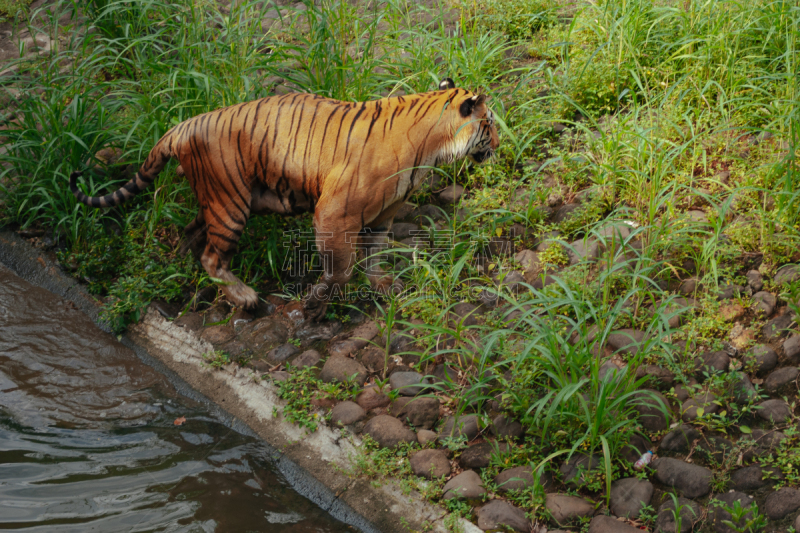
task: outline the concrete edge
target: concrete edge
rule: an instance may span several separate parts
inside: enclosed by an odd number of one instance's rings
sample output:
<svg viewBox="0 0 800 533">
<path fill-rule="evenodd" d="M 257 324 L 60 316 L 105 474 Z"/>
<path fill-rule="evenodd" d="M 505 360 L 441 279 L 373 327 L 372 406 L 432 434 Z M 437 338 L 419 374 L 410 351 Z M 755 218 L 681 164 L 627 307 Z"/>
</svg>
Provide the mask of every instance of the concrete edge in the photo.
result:
<svg viewBox="0 0 800 533">
<path fill-rule="evenodd" d="M 334 518 L 368 532 L 398 533 L 412 531 L 447 532 L 444 522 L 447 513 L 442 508 L 426 501 L 417 493 L 404 494 L 398 483 L 391 481 L 380 484 L 349 475 L 354 470 L 353 459 L 359 452 L 360 439 L 320 424 L 316 432 L 311 434 L 273 414 L 282 412 L 284 402 L 277 397 L 276 387 L 271 383 L 259 380 L 247 370 L 231 365 L 222 370 L 212 370 L 203 365 L 203 355 L 213 350 L 211 345 L 166 320 L 153 310 L 149 310 L 143 320 L 118 339 L 122 344 L 131 349 L 147 364 L 166 376 L 181 394 L 210 405 L 214 413 L 229 427 L 265 441 L 272 449 L 276 467 L 296 491 L 330 513 Z M 73 278 L 66 274 L 41 251 L 33 247 L 12 231 L 4 230 L 0 232 L 0 261 L 23 279 L 71 301 L 106 332 L 108 327 L 99 322 L 99 303 Z M 457 528 L 466 533 L 480 533 L 480 529 L 467 520 L 459 519 Z"/>
</svg>

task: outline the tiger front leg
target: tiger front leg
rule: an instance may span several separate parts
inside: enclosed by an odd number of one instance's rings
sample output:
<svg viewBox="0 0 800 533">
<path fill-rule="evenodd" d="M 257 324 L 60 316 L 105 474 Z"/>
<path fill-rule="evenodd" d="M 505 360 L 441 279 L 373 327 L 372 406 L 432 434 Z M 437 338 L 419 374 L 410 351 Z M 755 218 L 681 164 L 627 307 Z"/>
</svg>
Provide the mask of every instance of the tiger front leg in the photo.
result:
<svg viewBox="0 0 800 533">
<path fill-rule="evenodd" d="M 317 284 L 312 286 L 304 301 L 304 310 L 308 319 L 319 321 L 324 318 L 328 303 L 334 299 L 343 295 L 345 286 L 351 277 L 356 263 L 356 244 L 359 230 L 325 231 L 325 228 L 336 227 L 336 224 L 315 224 L 317 248 L 322 258 L 323 272 Z M 339 227 L 347 228 L 343 225 Z"/>
<path fill-rule="evenodd" d="M 387 256 L 384 252 L 388 249 L 389 228 L 385 227 L 376 228 L 364 228 L 360 234 L 362 246 L 365 254 L 366 276 L 373 290 L 383 295 L 398 294 L 402 291 L 403 285 L 401 281 L 395 278 L 382 267 L 388 265 Z"/>
</svg>

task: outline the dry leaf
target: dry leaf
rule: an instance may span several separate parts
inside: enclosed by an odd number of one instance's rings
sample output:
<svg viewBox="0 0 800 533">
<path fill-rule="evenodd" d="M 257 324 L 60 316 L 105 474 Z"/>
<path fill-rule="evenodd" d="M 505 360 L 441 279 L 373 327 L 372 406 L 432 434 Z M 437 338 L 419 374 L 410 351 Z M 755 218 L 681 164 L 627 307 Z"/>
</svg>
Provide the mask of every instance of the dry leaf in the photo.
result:
<svg viewBox="0 0 800 533">
<path fill-rule="evenodd" d="M 176 426 L 180 426 L 186 423 L 186 418 L 182 416 L 176 419 L 175 418 L 174 425 Z"/>
</svg>

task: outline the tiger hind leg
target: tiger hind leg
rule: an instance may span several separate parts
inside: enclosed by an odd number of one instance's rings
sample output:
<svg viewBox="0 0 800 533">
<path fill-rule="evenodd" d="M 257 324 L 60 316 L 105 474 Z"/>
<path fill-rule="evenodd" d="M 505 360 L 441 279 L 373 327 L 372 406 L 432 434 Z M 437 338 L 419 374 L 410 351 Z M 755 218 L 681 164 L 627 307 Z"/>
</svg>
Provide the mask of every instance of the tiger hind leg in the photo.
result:
<svg viewBox="0 0 800 533">
<path fill-rule="evenodd" d="M 230 269 L 230 262 L 236 250 L 236 246 L 245 224 L 233 224 L 230 220 L 227 225 L 209 223 L 207 233 L 207 243 L 200 260 L 207 273 L 218 280 L 221 289 L 231 303 L 238 307 L 247 308 L 253 308 L 258 305 L 259 299 L 256 291 L 246 285 L 233 274 Z"/>
<path fill-rule="evenodd" d="M 184 238 L 179 250 L 179 252 L 183 257 L 190 251 L 197 260 L 201 260 L 203 252 L 206 247 L 207 243 L 206 233 L 207 229 L 203 215 L 202 209 L 193 221 L 186 226 L 184 230 Z"/>
</svg>

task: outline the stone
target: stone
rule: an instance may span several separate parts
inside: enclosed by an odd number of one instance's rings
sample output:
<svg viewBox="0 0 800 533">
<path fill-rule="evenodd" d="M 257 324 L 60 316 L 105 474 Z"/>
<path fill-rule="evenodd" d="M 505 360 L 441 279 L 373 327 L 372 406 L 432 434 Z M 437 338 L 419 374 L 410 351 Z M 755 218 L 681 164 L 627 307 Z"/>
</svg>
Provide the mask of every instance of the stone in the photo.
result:
<svg viewBox="0 0 800 533">
<path fill-rule="evenodd" d="M 510 530 L 522 533 L 529 533 L 531 529 L 531 525 L 524 511 L 503 500 L 492 500 L 487 504 L 477 509 L 475 512 L 478 517 L 478 527 L 485 531 Z"/>
<path fill-rule="evenodd" d="M 594 514 L 595 508 L 594 504 L 582 498 L 565 494 L 546 494 L 545 507 L 549 512 L 554 522 L 558 525 L 566 525 L 581 518 L 587 518 Z"/>
<path fill-rule="evenodd" d="M 734 448 L 733 442 L 723 437 L 712 435 L 700 442 L 698 448 L 706 458 L 713 461 L 717 464 L 722 464 L 726 455 L 731 453 Z"/>
<path fill-rule="evenodd" d="M 223 325 L 218 325 L 216 326 L 211 326 L 203 329 L 200 335 L 201 339 L 206 341 L 217 347 L 233 340 L 235 334 L 233 328 Z"/>
<path fill-rule="evenodd" d="M 457 499 L 474 500 L 482 497 L 486 492 L 481 479 L 479 475 L 472 470 L 466 470 L 448 481 L 443 488 L 443 500 Z"/>
<path fill-rule="evenodd" d="M 771 293 L 762 291 L 756 293 L 752 296 L 752 300 L 757 310 L 766 317 L 770 317 L 774 312 L 777 302 L 776 296 Z"/>
<path fill-rule="evenodd" d="M 757 414 L 763 419 L 773 424 L 773 425 L 785 422 L 787 418 L 791 417 L 792 412 L 788 404 L 784 400 L 776 399 L 772 399 L 761 403 L 757 408 Z"/>
<path fill-rule="evenodd" d="M 800 490 L 788 487 L 784 487 L 776 491 L 771 493 L 766 497 L 764 506 L 765 514 L 772 520 L 780 520 L 791 513 L 796 512 L 800 507 Z"/>
<path fill-rule="evenodd" d="M 318 351 L 311 349 L 313 350 L 308 350 L 302 353 L 292 361 L 292 365 L 296 368 L 312 367 L 317 365 L 321 361 L 321 356 Z"/>
<path fill-rule="evenodd" d="M 738 372 L 738 380 L 735 381 L 733 385 L 733 396 L 736 403 L 740 405 L 744 405 L 748 403 L 752 400 L 756 399 L 757 394 L 753 385 L 749 377 L 743 372 Z"/>
<path fill-rule="evenodd" d="M 687 425 L 681 425 L 668 433 L 664 436 L 659 446 L 659 451 L 680 454 L 688 453 L 693 442 L 701 437 L 701 433 L 694 427 Z"/>
<path fill-rule="evenodd" d="M 717 300 L 722 301 L 731 299 L 742 294 L 744 290 L 744 288 L 738 285 L 729 283 L 719 285 L 720 290 L 718 294 Z"/>
<path fill-rule="evenodd" d="M 742 305 L 738 303 L 731 303 L 724 305 L 720 306 L 719 313 L 722 319 L 728 322 L 732 322 L 739 319 L 746 314 L 746 310 Z"/>
<path fill-rule="evenodd" d="M 462 322 L 463 326 L 467 327 L 477 325 L 477 318 L 481 313 L 480 308 L 474 304 L 463 302 L 452 307 L 451 312 L 457 317 L 452 321 L 455 323 Z"/>
<path fill-rule="evenodd" d="M 783 432 L 775 430 L 764 430 L 759 428 L 753 429 L 748 439 L 753 441 L 753 446 L 743 452 L 743 460 L 747 462 L 758 459 L 774 451 L 779 446 L 781 442 L 787 438 Z"/>
<path fill-rule="evenodd" d="M 571 266 L 582 262 L 595 260 L 600 255 L 598 243 L 595 239 L 586 240 L 583 239 L 572 242 L 567 248 L 567 253 Z"/>
<path fill-rule="evenodd" d="M 420 445 L 424 447 L 430 443 L 435 443 L 438 438 L 438 434 L 433 431 L 423 429 L 419 429 L 417 433 L 417 439 Z"/>
<path fill-rule="evenodd" d="M 302 326 L 295 332 L 294 337 L 301 341 L 302 347 L 307 347 L 318 341 L 328 341 L 334 338 L 342 329 L 342 323 L 338 321 L 327 321 L 317 324 L 311 324 Z"/>
<path fill-rule="evenodd" d="M 523 267 L 523 275 L 526 282 L 531 283 L 536 275 L 541 271 L 542 267 L 538 253 L 528 249 L 524 249 L 517 253 L 515 256 L 516 261 Z"/>
<path fill-rule="evenodd" d="M 269 374 L 271 380 L 275 382 L 281 382 L 285 381 L 289 379 L 289 373 L 285 371 L 274 371 Z"/>
<path fill-rule="evenodd" d="M 412 237 L 416 235 L 420 235 L 421 230 L 419 225 L 411 223 L 406 223 L 402 222 L 400 223 L 394 223 L 392 226 L 390 235 L 393 240 L 398 241 Z"/>
<path fill-rule="evenodd" d="M 594 470 L 600 467 L 600 460 L 593 455 L 589 455 L 580 453 L 576 453 L 562 464 L 559 470 L 561 472 L 564 483 L 576 487 L 583 485 L 584 481 L 583 473 Z"/>
<path fill-rule="evenodd" d="M 368 321 L 360 325 L 345 336 L 331 342 L 328 347 L 328 353 L 333 357 L 339 356 L 343 357 L 351 354 L 363 348 L 378 334 L 379 330 L 377 324 L 373 321 Z"/>
<path fill-rule="evenodd" d="M 713 414 L 721 410 L 715 394 L 708 392 L 700 394 L 694 398 L 688 400 L 681 406 L 681 417 L 684 422 L 689 422 L 701 416 L 700 408 L 703 415 Z"/>
<path fill-rule="evenodd" d="M 639 351 L 646 338 L 646 334 L 642 331 L 631 329 L 623 329 L 611 333 L 608 337 L 608 344 L 616 351 L 632 355 L 636 355 Z"/>
<path fill-rule="evenodd" d="M 456 184 L 451 184 L 446 187 L 438 194 L 438 198 L 441 203 L 445 205 L 451 205 L 457 203 L 463 194 L 465 190 L 463 186 Z"/>
<path fill-rule="evenodd" d="M 639 418 L 640 422 L 644 428 L 652 432 L 657 432 L 665 430 L 669 425 L 670 418 L 669 413 L 669 402 L 663 395 L 657 391 L 647 389 L 637 394 L 633 408 L 639 413 Z"/>
<path fill-rule="evenodd" d="M 353 424 L 367 417 L 364 409 L 356 403 L 351 401 L 344 401 L 337 404 L 330 412 L 330 418 L 331 422 L 334 426 L 338 425 L 345 426 Z"/>
<path fill-rule="evenodd" d="M 690 278 L 682 281 L 679 287 L 678 292 L 685 296 L 689 296 L 694 294 L 697 290 L 698 280 L 693 278 Z"/>
<path fill-rule="evenodd" d="M 695 360 L 695 376 L 700 382 L 704 381 L 706 374 L 710 375 L 715 373 L 728 371 L 730 364 L 730 357 L 723 351 L 706 352 L 699 355 Z"/>
<path fill-rule="evenodd" d="M 479 419 L 477 415 L 462 415 L 457 417 L 455 416 L 448 417 L 444 422 L 439 432 L 440 439 L 442 438 L 466 436 L 468 441 L 474 439 L 478 434 L 480 429 L 479 424 Z"/>
<path fill-rule="evenodd" d="M 758 293 L 763 287 L 763 279 L 761 273 L 757 270 L 751 270 L 746 274 L 747 282 L 749 287 L 753 293 Z"/>
<path fill-rule="evenodd" d="M 650 306 L 649 313 L 653 315 L 658 312 L 667 317 L 667 322 L 671 329 L 678 328 L 688 317 L 694 308 L 699 307 L 697 302 L 694 298 L 675 297 L 666 303 L 662 303 L 658 308 L 655 306 Z"/>
<path fill-rule="evenodd" d="M 769 374 L 764 381 L 763 386 L 764 390 L 768 393 L 776 395 L 780 395 L 791 390 L 796 391 L 794 385 L 800 371 L 797 367 L 791 366 L 787 366 L 776 370 Z"/>
<path fill-rule="evenodd" d="M 465 468 L 471 469 L 484 468 L 489 466 L 492 456 L 496 454 L 501 455 L 508 452 L 508 445 L 504 443 L 488 442 L 476 444 L 469 447 L 463 451 L 459 459 L 460 464 Z"/>
<path fill-rule="evenodd" d="M 663 484 L 677 489 L 682 492 L 685 497 L 690 498 L 696 498 L 704 496 L 710 492 L 713 473 L 707 468 L 680 460 L 672 458 L 659 458 L 652 463 L 656 471 L 656 479 Z"/>
<path fill-rule="evenodd" d="M 790 312 L 786 312 L 781 315 L 775 317 L 770 320 L 763 326 L 762 331 L 764 338 L 769 342 L 774 342 L 786 336 L 789 332 L 790 328 L 794 326 L 793 314 Z"/>
<path fill-rule="evenodd" d="M 537 240 L 535 250 L 540 253 L 545 251 L 552 245 L 557 244 L 562 235 L 559 231 L 549 231 L 541 234 Z"/>
<path fill-rule="evenodd" d="M 659 507 L 656 523 L 656 531 L 660 533 L 689 533 L 702 516 L 702 508 L 695 502 L 687 498 L 679 497 L 676 504 L 671 497 Z M 677 514 L 680 518 L 680 525 L 679 529 L 676 519 Z M 680 508 L 679 512 L 675 509 Z"/>
<path fill-rule="evenodd" d="M 410 430 L 399 420 L 388 415 L 378 415 L 367 422 L 364 428 L 363 432 L 375 440 L 381 447 L 388 448 L 394 447 L 401 443 L 409 443 L 416 442 L 416 435 Z"/>
<path fill-rule="evenodd" d="M 641 533 L 642 530 L 620 521 L 612 517 L 604 515 L 598 515 L 593 518 L 590 523 L 588 533 Z"/>
<path fill-rule="evenodd" d="M 640 434 L 635 433 L 630 436 L 629 441 L 621 450 L 619 454 L 620 458 L 625 460 L 629 463 L 634 464 L 646 451 L 654 449 L 651 441 Z"/>
<path fill-rule="evenodd" d="M 388 395 L 380 391 L 377 386 L 365 387 L 362 392 L 360 392 L 356 398 L 356 403 L 365 410 L 368 411 L 372 409 L 387 407 L 390 405 L 391 401 Z"/>
<path fill-rule="evenodd" d="M 776 273 L 773 279 L 775 285 L 782 285 L 794 282 L 795 281 L 800 280 L 800 264 L 788 264 L 781 267 Z"/>
<path fill-rule="evenodd" d="M 772 479 L 774 477 L 783 477 L 779 470 L 771 468 L 765 468 L 758 464 L 749 465 L 738 469 L 731 474 L 731 485 L 734 490 L 744 492 L 751 492 L 756 491 L 765 486 L 774 484 L 776 480 Z"/>
<path fill-rule="evenodd" d="M 503 438 L 520 439 L 524 434 L 524 429 L 520 423 L 513 419 L 501 414 L 494 418 L 491 423 L 490 428 L 494 436 L 498 438 Z"/>
<path fill-rule="evenodd" d="M 298 353 L 299 349 L 295 345 L 287 343 L 271 350 L 267 354 L 267 360 L 275 364 L 282 363 Z"/>
<path fill-rule="evenodd" d="M 744 358 L 745 365 L 752 365 L 755 369 L 757 375 L 765 375 L 776 367 L 778 363 L 778 355 L 772 348 L 767 345 L 760 344 L 753 347 Z"/>
<path fill-rule="evenodd" d="M 639 479 L 634 477 L 630 478 L 619 479 L 613 482 L 611 486 L 610 499 L 610 507 L 611 511 L 615 516 L 634 519 L 638 518 L 641 509 L 649 504 L 654 491 L 654 486 L 649 481 Z"/>
<path fill-rule="evenodd" d="M 783 345 L 784 354 L 788 361 L 790 363 L 795 365 L 800 364 L 800 335 L 794 334 L 785 341 Z"/>
<path fill-rule="evenodd" d="M 351 379 L 361 387 L 365 383 L 367 376 L 367 371 L 361 364 L 354 360 L 344 357 L 330 357 L 325 363 L 321 371 L 320 376 L 323 382 L 329 383 L 334 382 L 349 382 Z"/>
<path fill-rule="evenodd" d="M 505 470 L 497 475 L 493 480 L 498 487 L 498 491 L 505 492 L 513 490 L 520 490 L 535 485 L 535 480 L 533 468 L 529 466 L 519 466 Z"/>
<path fill-rule="evenodd" d="M 451 465 L 444 451 L 435 449 L 425 449 L 417 452 L 411 456 L 409 460 L 412 471 L 415 475 L 423 477 L 427 479 L 436 479 L 448 476 L 451 471 Z"/>
<path fill-rule="evenodd" d="M 397 390 L 402 396 L 415 396 L 425 391 L 430 383 L 428 379 L 416 372 L 394 372 L 390 377 L 390 384 L 393 390 Z"/>
<path fill-rule="evenodd" d="M 273 348 L 287 342 L 289 333 L 287 326 L 278 320 L 266 316 L 265 318 L 257 319 L 243 326 L 237 336 L 237 339 L 247 345 L 250 350 L 255 353 L 265 353 Z"/>
<path fill-rule="evenodd" d="M 793 524 L 793 525 L 795 532 L 796 532 L 800 531 L 800 515 L 798 515 Z"/>
<path fill-rule="evenodd" d="M 562 206 L 558 209 L 553 217 L 553 222 L 557 224 L 566 220 L 572 217 L 574 212 L 581 209 L 581 205 L 576 203 L 571 204 L 566 204 Z"/>
<path fill-rule="evenodd" d="M 434 397 L 421 397 L 417 398 L 409 397 L 400 397 L 391 406 L 391 414 L 401 420 L 416 428 L 432 429 L 438 421 L 440 414 L 440 409 L 439 400 Z"/>
</svg>

